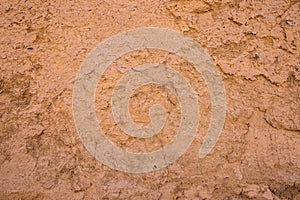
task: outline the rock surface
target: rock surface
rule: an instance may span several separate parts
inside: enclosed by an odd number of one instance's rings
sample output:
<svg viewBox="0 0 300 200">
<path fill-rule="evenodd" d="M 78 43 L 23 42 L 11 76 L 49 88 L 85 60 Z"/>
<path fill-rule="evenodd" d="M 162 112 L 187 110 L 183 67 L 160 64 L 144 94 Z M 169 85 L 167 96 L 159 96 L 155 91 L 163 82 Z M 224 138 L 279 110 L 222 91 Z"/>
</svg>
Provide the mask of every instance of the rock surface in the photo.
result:
<svg viewBox="0 0 300 200">
<path fill-rule="evenodd" d="M 81 1 L 37 0 L 29 1 L 4 0 L 0 1 L 0 131 L 0 199 L 219 199 L 300 199 L 300 13 L 300 0 L 267 0 L 263 1 L 229 0 L 179 0 L 130 1 L 102 0 Z M 144 125 L 150 124 L 148 113 L 149 107 L 154 103 L 162 103 L 170 116 L 162 132 L 153 138 L 145 140 L 133 138 L 121 132 L 114 123 L 110 103 L 113 89 L 119 79 L 132 67 L 146 63 L 162 63 L 170 66 L 185 76 L 198 96 L 201 115 L 200 119 L 201 123 L 195 140 L 187 152 L 174 163 L 158 171 L 142 174 L 130 174 L 110 169 L 96 160 L 85 148 L 76 131 L 72 113 L 72 89 L 81 64 L 89 52 L 100 42 L 119 32 L 135 28 L 149 26 L 173 29 L 189 36 L 201 44 L 210 55 L 221 72 L 226 90 L 227 102 L 227 117 L 222 134 L 212 152 L 203 159 L 198 159 L 198 152 L 209 125 L 210 109 L 210 98 L 204 81 L 191 65 L 181 58 L 168 52 L 153 49 L 131 52 L 123 56 L 110 66 L 98 84 L 96 99 L 96 108 L 99 124 L 116 145 L 133 152 L 142 152 L 153 151 L 170 142 L 174 138 L 180 122 L 180 113 L 177 99 L 166 89 L 152 85 L 140 87 L 132 96 L 130 110 L 133 120 L 137 123 Z"/>
</svg>

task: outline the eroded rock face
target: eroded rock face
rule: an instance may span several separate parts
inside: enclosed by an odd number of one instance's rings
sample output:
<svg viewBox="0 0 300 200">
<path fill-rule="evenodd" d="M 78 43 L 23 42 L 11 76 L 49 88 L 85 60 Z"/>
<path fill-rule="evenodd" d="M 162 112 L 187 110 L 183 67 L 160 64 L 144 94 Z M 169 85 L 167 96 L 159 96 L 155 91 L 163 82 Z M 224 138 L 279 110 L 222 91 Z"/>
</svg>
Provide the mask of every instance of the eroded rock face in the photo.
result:
<svg viewBox="0 0 300 200">
<path fill-rule="evenodd" d="M 0 199 L 298 199 L 300 191 L 300 61 L 299 41 L 300 35 L 300 1 L 230 1 L 168 1 L 62 1 L 52 1 L 1 1 L 0 76 Z M 162 131 L 151 139 L 136 139 L 125 134 L 115 125 L 110 104 L 113 90 L 118 81 L 127 71 L 136 66 L 147 63 L 158 63 L 170 66 L 186 78 L 197 95 L 200 109 L 200 125 L 195 139 L 188 151 L 174 163 L 158 171 L 142 174 L 130 174 L 110 169 L 96 160 L 85 148 L 76 131 L 72 111 L 72 89 L 81 64 L 89 52 L 100 42 L 119 32 L 139 27 L 150 26 L 173 29 L 187 35 L 200 43 L 213 59 L 221 73 L 225 87 L 227 100 L 227 116 L 222 134 L 212 152 L 205 158 L 199 159 L 198 152 L 208 128 L 211 114 L 211 100 L 204 80 L 191 64 L 171 53 L 159 50 L 149 49 L 131 52 L 117 59 L 105 72 L 99 82 L 95 99 L 96 114 L 99 120 L 99 125 L 115 145 L 132 152 L 145 152 L 154 151 L 173 141 L 180 124 L 180 112 L 178 100 L 170 91 L 155 85 L 147 85 L 136 90 L 131 99 L 129 111 L 135 124 L 147 125 L 151 122 L 147 111 L 155 103 L 163 104 L 168 114 L 168 119 Z"/>
</svg>

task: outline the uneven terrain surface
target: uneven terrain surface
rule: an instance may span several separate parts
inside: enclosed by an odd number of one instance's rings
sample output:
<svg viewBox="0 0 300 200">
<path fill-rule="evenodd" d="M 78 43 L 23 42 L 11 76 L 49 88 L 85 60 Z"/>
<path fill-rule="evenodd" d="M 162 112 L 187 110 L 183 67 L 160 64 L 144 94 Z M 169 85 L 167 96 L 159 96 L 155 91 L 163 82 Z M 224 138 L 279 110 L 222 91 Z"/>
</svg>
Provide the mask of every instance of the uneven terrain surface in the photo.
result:
<svg viewBox="0 0 300 200">
<path fill-rule="evenodd" d="M 300 1 L 296 0 L 223 0 L 199 0 L 181 1 L 165 0 L 111 1 L 91 0 L 87 1 L 75 0 L 19 0 L 0 0 L 0 175 L 0 199 L 166 199 L 296 199 L 300 199 L 300 21 Z M 161 63 L 171 66 L 187 79 L 197 95 L 200 108 L 200 124 L 195 140 L 185 154 L 174 163 L 160 170 L 142 174 L 133 174 L 117 171 L 102 164 L 87 151 L 77 133 L 72 112 L 72 95 L 74 83 L 81 65 L 88 53 L 102 41 L 120 32 L 141 27 L 156 27 L 172 29 L 185 34 L 201 44 L 214 61 L 222 76 L 226 91 L 227 103 L 227 114 L 223 131 L 213 151 L 205 158 L 199 159 L 198 152 L 208 128 L 211 114 L 210 97 L 204 81 L 191 65 L 181 58 L 168 52 L 152 49 L 131 52 L 116 60 L 104 74 L 98 85 L 95 105 L 99 124 L 114 144 L 131 152 L 143 152 L 154 151 L 171 142 L 175 136 L 179 125 L 180 111 L 176 97 L 165 88 L 155 85 L 145 85 L 136 90 L 130 101 L 130 112 L 134 121 L 139 124 L 145 125 L 150 124 L 148 110 L 153 103 L 161 103 L 168 111 L 168 119 L 162 131 L 154 137 L 144 140 L 131 137 L 121 132 L 114 122 L 110 104 L 112 92 L 118 80 L 132 67 L 146 63 Z"/>
</svg>

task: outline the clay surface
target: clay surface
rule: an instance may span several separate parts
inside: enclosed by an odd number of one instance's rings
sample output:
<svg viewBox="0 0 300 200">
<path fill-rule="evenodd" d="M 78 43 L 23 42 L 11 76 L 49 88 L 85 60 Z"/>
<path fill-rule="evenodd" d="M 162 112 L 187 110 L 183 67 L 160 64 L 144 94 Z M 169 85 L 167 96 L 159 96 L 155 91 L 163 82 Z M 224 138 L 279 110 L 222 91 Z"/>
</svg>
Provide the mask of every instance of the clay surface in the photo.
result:
<svg viewBox="0 0 300 200">
<path fill-rule="evenodd" d="M 170 0 L 106 1 L 97 0 L 83 1 L 35 0 L 31 1 L 1 0 L 0 6 L 0 199 L 171 199 L 300 199 L 300 4 L 299 0 L 250 0 L 206 0 L 174 1 Z M 227 112 L 223 131 L 217 143 L 208 156 L 199 160 L 199 150 L 209 127 L 211 112 L 211 101 L 207 87 L 203 78 L 186 60 L 172 53 L 155 49 L 148 49 L 130 52 L 116 60 L 104 73 L 99 81 L 95 97 L 95 106 L 99 125 L 111 141 L 119 147 L 131 152 L 152 152 L 172 142 L 180 125 L 180 110 L 177 97 L 167 88 L 149 84 L 138 88 L 131 97 L 129 109 L 133 122 L 145 126 L 151 123 L 149 113 L 151 106 L 158 103 L 165 108 L 167 115 L 165 125 L 158 134 L 150 138 L 135 138 L 122 132 L 116 124 L 110 104 L 114 88 L 122 77 L 131 69 L 139 65 L 156 63 L 170 66 L 188 80 L 198 99 L 200 124 L 193 142 L 186 152 L 175 162 L 164 168 L 150 173 L 134 174 L 117 171 L 102 164 L 85 148 L 76 130 L 72 110 L 72 97 L 74 84 L 82 63 L 88 54 L 102 41 L 120 32 L 141 27 L 156 27 L 172 29 L 191 37 L 200 44 L 212 58 L 221 74 L 226 93 Z"/>
</svg>

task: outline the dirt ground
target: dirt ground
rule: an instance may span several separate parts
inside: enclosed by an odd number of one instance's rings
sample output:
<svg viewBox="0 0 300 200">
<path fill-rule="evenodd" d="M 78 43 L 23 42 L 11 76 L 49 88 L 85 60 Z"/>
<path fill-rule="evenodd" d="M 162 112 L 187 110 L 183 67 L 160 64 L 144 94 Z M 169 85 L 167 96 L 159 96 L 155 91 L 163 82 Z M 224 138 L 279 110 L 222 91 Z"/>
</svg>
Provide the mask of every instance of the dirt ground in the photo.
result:
<svg viewBox="0 0 300 200">
<path fill-rule="evenodd" d="M 300 17 L 300 0 L 222 0 L 192 0 L 188 1 L 160 0 L 140 0 L 136 1 L 98 0 L 0 0 L 0 7 L 0 164 L 0 199 L 87 199 L 255 199 L 259 200 L 300 199 Z M 88 53 L 102 41 L 117 33 L 139 27 L 156 27 L 172 29 L 185 34 L 201 44 L 213 59 L 222 76 L 227 98 L 227 114 L 223 131 L 213 151 L 203 159 L 199 159 L 198 152 L 209 125 L 211 103 L 209 95 L 204 81 L 191 65 L 178 56 L 160 50 L 148 49 L 128 53 L 112 64 L 98 84 L 96 99 L 96 110 L 100 125 L 114 144 L 130 151 L 137 152 L 153 151 L 171 142 L 179 125 L 180 113 L 177 99 L 167 89 L 153 85 L 140 87 L 131 98 L 130 112 L 135 123 L 148 124 L 150 119 L 147 112 L 153 101 L 163 104 L 170 116 L 162 132 L 156 137 L 145 140 L 133 138 L 123 133 L 116 127 L 111 111 L 110 100 L 113 89 L 118 80 L 132 67 L 145 63 L 163 63 L 170 66 L 187 78 L 198 96 L 201 115 L 199 128 L 195 139 L 188 151 L 175 162 L 167 167 L 154 172 L 139 174 L 132 174 L 114 170 L 98 162 L 85 148 L 76 131 L 72 111 L 72 95 L 74 82 L 81 65 Z"/>
</svg>

